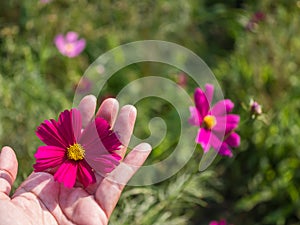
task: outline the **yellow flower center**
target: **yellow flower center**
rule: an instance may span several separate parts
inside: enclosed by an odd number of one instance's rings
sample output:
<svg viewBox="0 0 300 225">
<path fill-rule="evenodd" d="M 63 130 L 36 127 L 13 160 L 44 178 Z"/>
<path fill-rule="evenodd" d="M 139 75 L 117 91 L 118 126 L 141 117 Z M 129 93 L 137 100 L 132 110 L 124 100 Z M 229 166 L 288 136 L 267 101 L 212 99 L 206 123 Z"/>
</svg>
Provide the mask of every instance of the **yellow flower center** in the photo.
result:
<svg viewBox="0 0 300 225">
<path fill-rule="evenodd" d="M 76 143 L 77 144 L 74 144 L 67 148 L 67 158 L 71 160 L 75 160 L 76 161 L 84 159 L 85 154 L 85 150 L 84 149 L 81 145 Z"/>
<path fill-rule="evenodd" d="M 74 49 L 74 44 L 72 43 L 67 43 L 65 46 L 65 50 L 68 52 L 72 52 Z"/>
<path fill-rule="evenodd" d="M 208 115 L 204 117 L 203 122 L 203 126 L 207 129 L 211 130 L 216 124 L 217 122 L 215 117 L 210 115 Z"/>
</svg>

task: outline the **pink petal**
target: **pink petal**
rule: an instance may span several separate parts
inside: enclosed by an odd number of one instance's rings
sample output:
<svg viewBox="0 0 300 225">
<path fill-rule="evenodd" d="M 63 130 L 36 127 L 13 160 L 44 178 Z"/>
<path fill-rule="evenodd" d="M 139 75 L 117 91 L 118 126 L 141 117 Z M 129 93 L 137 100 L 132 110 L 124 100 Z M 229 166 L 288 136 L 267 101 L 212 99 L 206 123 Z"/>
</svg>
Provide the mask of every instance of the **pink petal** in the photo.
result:
<svg viewBox="0 0 300 225">
<path fill-rule="evenodd" d="M 35 172 L 39 172 L 44 171 L 50 168 L 54 168 L 58 166 L 63 163 L 66 159 L 65 154 L 66 153 L 65 149 L 59 147 L 53 146 L 40 146 L 35 154 L 36 162 L 33 166 Z"/>
<path fill-rule="evenodd" d="M 58 127 L 58 131 L 61 137 L 68 145 L 67 147 L 76 143 L 76 140 L 74 135 L 73 126 L 73 121 L 72 114 L 73 116 L 72 110 L 65 110 L 64 112 L 60 113 L 58 121 L 59 126 Z M 75 127 L 80 126 L 75 122 L 81 123 L 81 121 L 74 121 L 75 123 Z M 78 119 L 78 116 L 77 118 L 74 119 Z"/>
<path fill-rule="evenodd" d="M 219 225 L 219 222 L 217 221 L 212 221 L 208 224 L 211 225 Z"/>
<path fill-rule="evenodd" d="M 86 127 L 83 131 L 78 141 L 86 151 L 87 154 L 94 154 L 96 155 L 100 153 L 101 155 L 101 149 L 105 149 L 105 148 L 98 134 L 95 121 L 91 121 Z"/>
<path fill-rule="evenodd" d="M 96 157 L 99 155 L 103 154 L 108 151 L 101 152 L 106 149 L 105 148 L 98 134 L 95 122 L 93 121 L 89 123 L 82 133 L 79 139 L 79 142 L 86 151 L 86 157 L 92 157 L 90 158 Z"/>
<path fill-rule="evenodd" d="M 68 160 L 66 160 L 58 169 L 54 175 L 54 179 L 59 182 L 64 184 L 66 186 L 64 187 L 72 188 L 74 185 L 76 181 L 77 171 L 78 165 L 79 164 L 74 161 Z"/>
<path fill-rule="evenodd" d="M 119 150 L 121 146 L 121 142 L 120 142 L 118 137 L 116 133 L 114 133 L 111 129 L 110 132 L 107 136 L 105 136 L 102 138 L 101 139 L 105 147 L 105 150 L 111 152 L 117 150 Z"/>
<path fill-rule="evenodd" d="M 110 126 L 106 120 L 102 118 L 97 118 L 88 125 L 81 135 L 79 142 L 83 147 L 86 151 L 85 154 L 85 158 L 88 164 L 94 169 L 98 172 L 104 174 L 109 172 L 113 170 L 122 158 L 113 151 L 120 149 L 121 144 L 116 135 L 111 129 Z"/>
<path fill-rule="evenodd" d="M 232 152 L 230 148 L 227 144 L 228 143 L 223 142 L 223 143 L 220 149 L 219 148 L 218 154 L 225 156 L 231 157 L 233 156 Z"/>
<path fill-rule="evenodd" d="M 205 87 L 205 94 L 209 104 L 213 103 L 212 102 L 214 91 L 214 86 L 210 84 L 206 84 Z"/>
<path fill-rule="evenodd" d="M 219 225 L 226 225 L 227 224 L 226 220 L 220 220 L 219 223 Z"/>
<path fill-rule="evenodd" d="M 108 155 L 102 155 L 98 157 L 92 159 L 88 161 L 89 165 L 96 171 L 103 176 L 104 176 L 108 173 L 109 173 L 117 167 L 115 166 L 118 166 L 120 162 L 111 154 L 106 154 Z"/>
<path fill-rule="evenodd" d="M 78 38 L 78 34 L 75 32 L 71 31 L 67 33 L 65 37 L 66 41 L 69 42 L 75 42 Z"/>
<path fill-rule="evenodd" d="M 83 39 L 81 39 L 77 41 L 75 46 L 74 53 L 75 56 L 79 55 L 84 49 L 86 45 L 86 41 Z"/>
<path fill-rule="evenodd" d="M 211 136 L 209 142 L 212 147 L 217 151 L 219 150 L 223 143 L 223 137 L 225 136 L 222 136 L 216 133 L 212 132 L 211 131 Z"/>
<path fill-rule="evenodd" d="M 57 48 L 60 52 L 60 53 L 64 54 L 65 44 L 66 44 L 64 38 L 62 34 L 60 34 L 56 36 L 54 40 L 54 42 Z"/>
<path fill-rule="evenodd" d="M 230 134 L 225 141 L 229 146 L 234 147 L 238 147 L 240 144 L 240 136 L 236 133 L 234 132 Z"/>
<path fill-rule="evenodd" d="M 85 160 L 82 160 L 78 165 L 78 179 L 84 186 L 85 187 L 96 182 L 96 178 L 94 172 L 93 172 L 91 167 L 89 166 Z"/>
<path fill-rule="evenodd" d="M 116 150 L 120 149 L 121 143 L 115 133 L 112 131 L 110 126 L 106 120 L 98 117 L 95 120 L 88 124 L 88 125 L 82 134 L 79 141 L 86 150 L 88 155 L 93 155 L 96 157 L 102 154 L 106 154 Z"/>
<path fill-rule="evenodd" d="M 216 116 L 217 123 L 216 124 L 214 128 L 213 126 L 213 131 L 221 133 L 223 133 L 227 134 L 236 128 L 237 128 L 240 118 L 238 115 L 232 114 L 230 114 L 226 116 Z"/>
<path fill-rule="evenodd" d="M 74 47 L 75 48 L 71 51 L 65 51 L 65 55 L 66 55 L 71 58 L 78 56 L 84 49 L 86 44 L 86 43 L 84 39 L 81 39 L 73 43 Z"/>
<path fill-rule="evenodd" d="M 196 107 L 189 107 L 190 113 L 191 113 L 191 117 L 189 119 L 189 123 L 192 125 L 196 126 L 200 126 L 201 122 L 200 124 L 199 119 L 198 111 L 197 111 Z"/>
<path fill-rule="evenodd" d="M 58 123 L 54 120 L 49 120 L 51 121 L 45 120 L 37 129 L 36 134 L 39 138 L 42 141 L 47 145 L 55 146 L 59 147 L 64 148 L 68 147 L 68 142 L 65 141 L 61 136 L 58 130 Z"/>
<path fill-rule="evenodd" d="M 201 145 L 203 149 L 205 153 L 206 152 L 210 149 L 209 139 L 210 141 L 211 131 L 207 130 L 203 128 L 200 128 L 200 129 L 196 138 L 196 143 L 202 144 Z"/>
<path fill-rule="evenodd" d="M 196 88 L 194 95 L 195 104 L 198 111 L 199 117 L 199 121 L 200 123 L 207 114 L 209 110 L 209 104 L 208 99 L 207 99 L 205 94 L 200 88 Z"/>
<path fill-rule="evenodd" d="M 119 162 L 120 160 L 121 162 L 122 157 L 118 154 L 114 152 L 112 152 L 108 155 L 112 157 Z"/>
<path fill-rule="evenodd" d="M 76 141 L 80 139 L 79 138 L 81 134 L 82 125 L 82 121 L 81 114 L 79 110 L 75 108 L 74 108 L 71 110 L 72 114 L 72 125 L 75 138 Z"/>
<path fill-rule="evenodd" d="M 224 99 L 226 100 L 222 100 L 216 103 L 213 107 L 211 111 L 211 114 L 217 116 L 221 116 L 226 115 L 226 114 L 231 112 L 234 107 L 234 103 L 230 100 L 228 99 Z"/>
<path fill-rule="evenodd" d="M 104 119 L 100 117 L 97 117 L 95 120 L 96 128 L 97 126 L 97 131 L 99 135 L 101 138 L 110 134 L 110 130 L 111 128 L 108 122 Z"/>
</svg>

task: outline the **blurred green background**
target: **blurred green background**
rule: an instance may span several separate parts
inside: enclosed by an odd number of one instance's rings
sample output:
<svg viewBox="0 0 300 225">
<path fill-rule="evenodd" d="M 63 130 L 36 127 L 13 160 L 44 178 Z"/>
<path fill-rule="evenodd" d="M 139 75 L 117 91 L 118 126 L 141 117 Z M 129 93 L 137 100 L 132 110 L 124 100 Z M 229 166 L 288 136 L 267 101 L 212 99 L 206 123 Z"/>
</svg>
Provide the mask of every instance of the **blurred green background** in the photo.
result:
<svg viewBox="0 0 300 225">
<path fill-rule="evenodd" d="M 13 146 L 19 161 L 19 171 L 15 188 L 31 173 L 34 160 L 33 154 L 41 143 L 35 135 L 35 129 L 44 119 L 55 118 L 62 110 L 72 107 L 73 97 L 76 85 L 87 68 L 97 57 L 109 50 L 122 44 L 139 40 L 152 39 L 163 40 L 176 43 L 190 49 L 202 58 L 213 71 L 226 97 L 235 102 L 234 113 L 240 114 L 242 122 L 237 132 L 241 135 L 241 146 L 234 150 L 234 158 L 226 158 L 218 156 L 214 163 L 204 172 L 196 173 L 202 153 L 201 147 L 196 148 L 195 155 L 181 171 L 169 179 L 158 184 L 142 187 L 127 187 L 111 219 L 111 225 L 161 225 L 170 224 L 207 225 L 209 221 L 223 218 L 233 224 L 253 225 L 270 224 L 280 225 L 289 224 L 293 225 L 300 224 L 300 151 L 299 147 L 300 127 L 300 76 L 299 72 L 300 58 L 300 1 L 292 0 L 263 1 L 237 0 L 220 1 L 216 0 L 142 0 L 115 1 L 109 0 L 55 0 L 45 3 L 35 0 L 17 1 L 19 0 L 1 1 L 0 17 L 0 144 Z M 161 116 L 168 126 L 168 133 L 161 145 L 154 150 L 147 163 L 158 161 L 166 157 L 171 151 L 179 137 L 179 133 L 171 131 L 178 118 L 175 109 L 166 102 L 158 99 L 141 101 L 137 106 L 139 112 L 135 133 L 137 137 L 144 138 L 149 135 L 148 122 L 154 116 Z M 140 77 L 156 74 L 165 74 L 170 79 L 180 84 L 191 96 L 196 85 L 174 68 L 148 63 L 142 63 L 125 68 L 112 77 L 99 97 L 99 105 L 104 97 L 116 95 L 123 86 Z M 53 42 L 55 35 L 75 30 L 88 43 L 85 49 L 77 58 L 67 58 L 59 53 Z M 254 119 L 250 119 L 249 102 L 252 97 L 263 106 L 263 114 Z"/>
</svg>

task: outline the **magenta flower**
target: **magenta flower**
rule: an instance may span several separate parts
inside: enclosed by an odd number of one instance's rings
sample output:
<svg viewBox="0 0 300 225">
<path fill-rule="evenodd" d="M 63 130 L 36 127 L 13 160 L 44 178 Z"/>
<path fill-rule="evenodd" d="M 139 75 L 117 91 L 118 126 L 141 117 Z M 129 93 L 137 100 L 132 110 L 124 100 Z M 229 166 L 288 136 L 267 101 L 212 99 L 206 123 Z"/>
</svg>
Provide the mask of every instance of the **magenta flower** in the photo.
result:
<svg viewBox="0 0 300 225">
<path fill-rule="evenodd" d="M 218 221 L 212 221 L 208 224 L 211 225 L 229 225 L 231 224 L 227 224 L 226 220 L 222 220 Z"/>
<path fill-rule="evenodd" d="M 262 114 L 262 106 L 257 102 L 252 99 L 250 101 L 250 112 L 253 118 L 254 116 L 254 118 Z"/>
<path fill-rule="evenodd" d="M 212 147 L 221 155 L 232 157 L 231 147 L 238 147 L 240 144 L 240 138 L 238 134 L 233 131 L 238 125 L 240 117 L 234 114 L 229 114 L 235 106 L 232 101 L 228 99 L 223 100 L 218 102 L 210 109 L 210 105 L 212 101 L 214 88 L 213 85 L 207 84 L 205 87 L 205 93 L 200 88 L 196 88 L 194 95 L 195 107 L 190 107 L 191 116 L 189 120 L 190 124 L 196 126 L 200 127 L 196 140 L 197 143 L 201 144 L 202 147 L 205 153 Z"/>
<path fill-rule="evenodd" d="M 257 11 L 259 12 L 254 13 L 251 18 L 246 25 L 246 29 L 249 31 L 254 31 L 257 27 L 260 22 L 265 20 L 266 16 L 263 12 Z"/>
<path fill-rule="evenodd" d="M 64 183 L 65 186 L 70 188 L 74 186 L 77 179 L 85 187 L 96 182 L 95 172 L 103 175 L 112 171 L 118 165 L 121 157 L 114 151 L 119 149 L 121 144 L 116 135 L 111 129 L 109 123 L 104 119 L 99 117 L 89 123 L 86 128 L 82 131 L 82 120 L 80 111 L 74 108 L 70 110 L 66 110 L 59 115 L 58 121 L 53 119 L 44 121 L 37 129 L 36 133 L 40 140 L 44 142 L 47 146 L 40 146 L 35 154 L 36 162 L 33 166 L 35 172 L 49 171 L 49 169 L 55 169 L 54 179 L 59 182 Z"/>
<path fill-rule="evenodd" d="M 66 37 L 61 34 L 59 34 L 55 37 L 54 42 L 56 46 L 61 54 L 66 56 L 72 58 L 77 56 L 84 50 L 86 43 L 84 39 L 78 39 L 78 34 L 75 32 L 71 32 L 73 31 L 66 33 Z"/>
</svg>

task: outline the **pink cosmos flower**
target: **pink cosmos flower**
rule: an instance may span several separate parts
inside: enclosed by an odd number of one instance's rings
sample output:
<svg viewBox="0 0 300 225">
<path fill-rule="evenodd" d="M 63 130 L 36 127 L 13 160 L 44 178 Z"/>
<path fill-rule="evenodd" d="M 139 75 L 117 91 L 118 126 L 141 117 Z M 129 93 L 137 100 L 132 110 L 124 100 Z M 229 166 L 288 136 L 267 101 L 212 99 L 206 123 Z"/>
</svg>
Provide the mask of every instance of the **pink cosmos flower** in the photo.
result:
<svg viewBox="0 0 300 225">
<path fill-rule="evenodd" d="M 64 36 L 61 34 L 59 34 L 55 37 L 54 42 L 56 46 L 61 54 L 66 56 L 72 58 L 77 56 L 84 50 L 86 43 L 84 39 L 78 39 L 78 34 L 75 32 L 71 31 L 66 34 L 66 36 Z"/>
<path fill-rule="evenodd" d="M 212 221 L 208 224 L 211 225 L 227 225 L 227 224 L 226 220 L 221 220 L 219 221 Z M 230 225 L 229 223 L 228 225 Z"/>
<path fill-rule="evenodd" d="M 96 182 L 95 172 L 102 174 L 110 173 L 118 164 L 122 158 L 114 151 L 120 149 L 121 144 L 117 137 L 106 120 L 100 117 L 96 118 L 88 124 L 86 128 L 82 131 L 82 120 L 80 111 L 75 108 L 70 110 L 66 110 L 59 115 L 58 121 L 53 119 L 44 121 L 37 129 L 36 133 L 40 140 L 44 142 L 47 146 L 40 146 L 35 154 L 36 162 L 33 166 L 35 172 L 49 171 L 51 169 L 57 170 L 54 174 L 54 179 L 59 182 L 64 183 L 65 187 L 73 188 L 77 179 L 85 187 Z"/>
<path fill-rule="evenodd" d="M 229 114 L 235 106 L 232 101 L 228 99 L 223 100 L 218 102 L 211 108 L 210 107 L 212 101 L 214 89 L 213 85 L 206 84 L 204 93 L 200 88 L 196 88 L 194 93 L 195 107 L 190 107 L 191 116 L 189 119 L 190 124 L 196 126 L 200 127 L 198 134 L 196 138 L 196 142 L 200 144 L 206 153 L 211 147 L 215 149 L 220 155 L 232 157 L 231 147 L 238 147 L 240 144 L 240 138 L 238 134 L 233 131 L 238 125 L 240 117 L 234 114 Z"/>
</svg>

